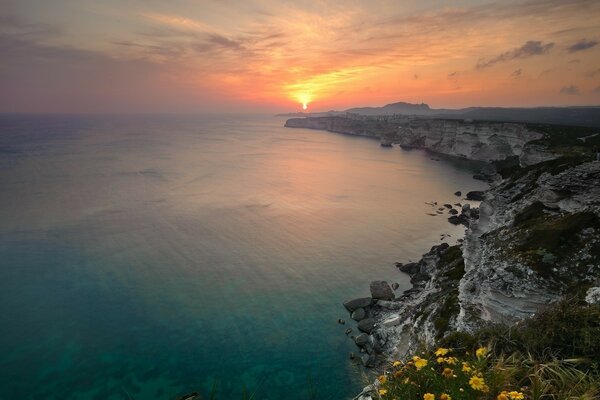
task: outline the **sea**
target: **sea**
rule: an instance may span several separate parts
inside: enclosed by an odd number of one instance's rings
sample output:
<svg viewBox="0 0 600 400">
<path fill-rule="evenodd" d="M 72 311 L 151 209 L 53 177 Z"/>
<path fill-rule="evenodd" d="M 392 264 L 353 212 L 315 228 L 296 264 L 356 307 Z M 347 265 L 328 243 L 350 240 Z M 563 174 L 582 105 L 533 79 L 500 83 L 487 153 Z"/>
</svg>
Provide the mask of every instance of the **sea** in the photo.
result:
<svg viewBox="0 0 600 400">
<path fill-rule="evenodd" d="M 420 151 L 380 147 L 378 140 L 314 130 L 284 128 L 285 118 L 264 115 L 26 115 L 0 115 L 0 400 L 108 400 L 177 399 L 190 392 L 202 393 L 203 398 L 280 400 L 349 399 L 358 393 L 369 376 L 348 354 L 358 350 L 344 331 L 357 328 L 342 305 L 345 300 L 369 295 L 369 282 L 376 279 L 399 283 L 398 294 L 410 288 L 409 277 L 398 271 L 393 263 L 418 260 L 422 254 L 443 241 L 453 244 L 465 233 L 462 226 L 452 226 L 431 204 L 463 202 L 454 192 L 484 189 L 485 183 L 471 179 L 477 165 Z"/>
</svg>

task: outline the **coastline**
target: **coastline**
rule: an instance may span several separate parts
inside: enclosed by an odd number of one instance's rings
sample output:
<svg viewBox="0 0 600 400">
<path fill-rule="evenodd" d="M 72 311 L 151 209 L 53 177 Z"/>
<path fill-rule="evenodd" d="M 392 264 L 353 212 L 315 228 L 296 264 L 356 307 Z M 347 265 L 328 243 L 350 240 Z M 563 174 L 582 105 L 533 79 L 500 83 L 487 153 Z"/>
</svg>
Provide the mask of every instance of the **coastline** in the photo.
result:
<svg viewBox="0 0 600 400">
<path fill-rule="evenodd" d="M 422 346 L 432 346 L 451 332 L 472 332 L 487 324 L 511 324 L 529 317 L 557 302 L 575 288 L 592 291 L 600 280 L 600 163 L 596 162 L 589 146 L 580 146 L 577 139 L 589 133 L 582 128 L 569 128 L 566 132 L 551 126 L 541 128 L 539 133 L 510 123 L 508 134 L 496 130 L 493 136 L 495 143 L 493 151 L 473 152 L 491 137 L 484 130 L 471 129 L 461 133 L 456 123 L 437 123 L 427 132 L 408 122 L 386 137 L 404 148 L 418 148 L 441 154 L 487 162 L 483 176 L 491 186 L 481 194 L 479 209 L 470 208 L 461 212 L 462 221 L 467 227 L 463 242 L 453 246 L 444 243 L 435 245 L 416 262 L 396 265 L 400 271 L 410 275 L 412 286 L 397 297 L 388 283 L 383 281 L 371 282 L 371 297 L 346 301 L 344 305 L 354 319 L 360 332 L 354 339 L 361 354 L 360 361 L 364 366 L 377 368 L 390 360 L 401 360 Z M 355 134 L 351 122 L 335 117 L 294 119 L 293 126 L 337 132 L 342 125 L 345 134 Z M 514 132 L 528 132 L 525 138 L 516 138 Z M 365 399 L 372 388 L 368 387 L 363 393 Z M 471 142 L 467 143 L 463 136 L 470 136 Z M 363 129 L 364 120 L 357 124 Z"/>
</svg>

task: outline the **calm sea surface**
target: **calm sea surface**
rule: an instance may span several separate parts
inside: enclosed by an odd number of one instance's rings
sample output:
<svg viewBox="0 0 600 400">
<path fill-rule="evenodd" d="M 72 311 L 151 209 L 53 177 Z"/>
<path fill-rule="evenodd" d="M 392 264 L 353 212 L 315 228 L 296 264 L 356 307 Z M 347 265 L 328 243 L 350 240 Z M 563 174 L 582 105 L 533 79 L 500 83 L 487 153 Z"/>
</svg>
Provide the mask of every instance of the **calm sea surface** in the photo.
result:
<svg viewBox="0 0 600 400">
<path fill-rule="evenodd" d="M 381 148 L 376 140 L 308 130 L 283 128 L 284 119 L 272 117 L 95 117 L 1 116 L 0 121 L 0 399 L 129 399 L 171 399 L 191 391 L 207 393 L 216 382 L 221 399 L 240 399 L 244 385 L 260 399 L 308 399 L 314 390 L 317 399 L 347 399 L 361 386 L 359 369 L 348 360 L 348 352 L 357 351 L 336 320 L 349 318 L 341 304 L 344 299 L 367 295 L 369 280 L 382 279 L 398 282 L 401 290 L 409 287 L 408 278 L 394 269 L 393 262 L 417 259 L 447 232 L 454 241 L 464 230 L 449 224 L 444 216 L 426 216 L 433 209 L 424 202 L 457 202 L 454 192 L 483 188 L 465 164 L 433 160 L 426 152 Z"/>
</svg>

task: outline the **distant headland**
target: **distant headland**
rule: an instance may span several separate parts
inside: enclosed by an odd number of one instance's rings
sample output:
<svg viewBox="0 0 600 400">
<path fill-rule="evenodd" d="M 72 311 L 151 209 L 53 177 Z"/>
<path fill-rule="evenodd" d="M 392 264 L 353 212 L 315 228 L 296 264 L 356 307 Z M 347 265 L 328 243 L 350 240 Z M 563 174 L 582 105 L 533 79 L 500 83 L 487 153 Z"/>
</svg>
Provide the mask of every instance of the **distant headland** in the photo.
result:
<svg viewBox="0 0 600 400">
<path fill-rule="evenodd" d="M 426 103 L 416 104 L 404 102 L 397 102 L 378 107 L 358 107 L 347 109 L 342 111 L 332 110 L 325 112 L 313 112 L 309 113 L 301 112 L 279 114 L 276 116 L 293 117 L 311 117 L 336 116 L 350 114 L 357 114 L 365 116 L 408 115 L 419 117 L 453 119 L 461 119 L 485 121 L 540 123 L 594 127 L 600 127 L 600 106 L 545 107 L 520 108 L 514 107 L 507 108 L 501 107 L 472 107 L 457 109 L 433 109 Z"/>
</svg>

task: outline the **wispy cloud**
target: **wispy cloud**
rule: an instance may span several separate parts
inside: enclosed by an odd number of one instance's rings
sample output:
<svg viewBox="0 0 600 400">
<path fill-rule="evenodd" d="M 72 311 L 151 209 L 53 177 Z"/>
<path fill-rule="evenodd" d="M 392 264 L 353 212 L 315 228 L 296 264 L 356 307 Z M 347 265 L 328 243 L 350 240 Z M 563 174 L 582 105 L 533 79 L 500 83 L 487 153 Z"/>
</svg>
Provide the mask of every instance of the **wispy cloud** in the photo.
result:
<svg viewBox="0 0 600 400">
<path fill-rule="evenodd" d="M 568 47 L 568 51 L 571 53 L 586 50 L 595 47 L 598 43 L 598 42 L 594 40 L 589 40 L 583 39 L 579 41 Z"/>
<path fill-rule="evenodd" d="M 560 94 L 571 95 L 579 95 L 580 93 L 580 91 L 578 87 L 574 85 L 569 85 L 571 86 L 566 86 L 561 88 L 560 90 Z"/>
<path fill-rule="evenodd" d="M 526 43 L 519 47 L 503 53 L 491 59 L 478 62 L 476 66 L 477 69 L 483 69 L 498 63 L 513 60 L 527 58 L 533 56 L 546 54 L 554 47 L 554 43 L 550 42 L 545 44 L 541 41 L 527 41 Z"/>
</svg>

